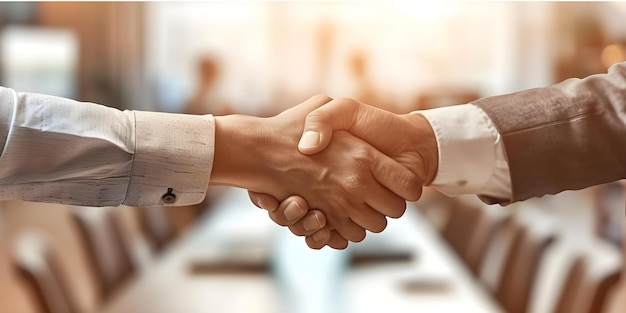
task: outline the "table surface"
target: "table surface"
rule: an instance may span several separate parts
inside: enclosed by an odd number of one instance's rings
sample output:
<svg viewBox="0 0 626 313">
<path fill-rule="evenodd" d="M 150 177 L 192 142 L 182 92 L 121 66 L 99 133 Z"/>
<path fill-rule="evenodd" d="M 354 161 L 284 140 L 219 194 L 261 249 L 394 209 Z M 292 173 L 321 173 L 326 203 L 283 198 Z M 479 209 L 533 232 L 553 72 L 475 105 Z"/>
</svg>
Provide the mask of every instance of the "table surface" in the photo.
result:
<svg viewBox="0 0 626 313">
<path fill-rule="evenodd" d="M 308 250 L 303 240 L 272 224 L 266 213 L 250 204 L 245 191 L 234 189 L 228 191 L 215 205 L 213 210 L 201 220 L 195 228 L 170 247 L 106 304 L 101 313 L 143 312 L 158 313 L 183 312 L 188 313 L 203 312 L 301 312 L 501 312 L 488 293 L 477 283 L 435 231 L 414 209 L 410 208 L 402 219 L 390 220 L 387 231 L 380 234 L 369 234 L 364 242 L 354 245 L 346 251 L 336 251 L 326 248 L 320 251 Z M 408 254 L 412 259 L 402 262 L 381 262 L 350 267 L 350 258 L 359 255 L 375 255 L 384 253 Z M 232 271 L 219 270 L 224 267 L 236 269 Z M 222 267 L 212 267 L 220 263 Z M 264 271 L 266 265 L 270 271 Z"/>
</svg>

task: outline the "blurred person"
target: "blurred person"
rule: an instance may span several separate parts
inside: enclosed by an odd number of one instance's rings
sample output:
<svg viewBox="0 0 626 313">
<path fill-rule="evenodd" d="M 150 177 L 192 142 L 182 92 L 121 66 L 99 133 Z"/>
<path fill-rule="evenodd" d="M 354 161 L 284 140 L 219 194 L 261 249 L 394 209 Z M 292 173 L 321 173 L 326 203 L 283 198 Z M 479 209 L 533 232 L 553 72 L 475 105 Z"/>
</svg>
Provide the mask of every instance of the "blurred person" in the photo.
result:
<svg viewBox="0 0 626 313">
<path fill-rule="evenodd" d="M 388 101 L 385 101 L 383 97 L 380 97 L 376 89 L 376 87 L 369 77 L 369 62 L 367 56 L 363 51 L 357 50 L 352 53 L 348 61 L 350 71 L 356 83 L 356 87 L 355 98 L 362 102 L 390 111 L 395 111 L 393 104 Z"/>
<path fill-rule="evenodd" d="M 379 100 L 374 84 L 370 80 L 368 76 L 368 62 L 366 57 L 362 51 L 356 51 L 351 54 L 348 63 L 352 76 L 353 74 L 356 84 L 357 82 L 356 98 L 360 101 L 376 106 Z"/>
<path fill-rule="evenodd" d="M 210 56 L 203 56 L 198 63 L 197 71 L 198 75 L 197 79 L 198 81 L 196 89 L 193 95 L 185 105 L 183 113 L 201 115 L 207 114 L 222 115 L 234 114 L 234 111 L 230 104 L 226 101 L 219 91 L 218 85 L 220 74 L 220 65 L 217 58 Z"/>
<path fill-rule="evenodd" d="M 417 200 L 421 183 L 413 172 L 347 132 L 334 134 L 334 141 L 321 153 L 308 157 L 298 151 L 297 144 L 307 114 L 331 100 L 324 96 L 316 96 L 274 117 L 266 118 L 238 115 L 218 116 L 206 115 L 202 116 L 135 111 L 122 111 L 91 103 L 83 103 L 63 98 L 38 94 L 17 92 L 0 86 L 0 198 L 88 206 L 114 206 L 125 204 L 130 206 L 191 205 L 204 200 L 208 184 L 240 187 L 253 191 L 269 194 L 278 199 L 284 199 L 293 194 L 303 195 L 309 204 L 325 210 L 324 221 L 306 219 L 308 228 L 316 228 L 321 224 L 332 226 L 316 233 L 316 238 L 340 249 L 348 245 L 346 240 L 359 241 L 365 237 L 365 230 L 380 232 L 387 226 L 385 216 L 400 217 L 406 209 L 405 199 Z M 282 212 L 289 221 L 299 220 L 306 213 L 295 201 Z"/>
<path fill-rule="evenodd" d="M 432 185 L 448 195 L 478 194 L 484 202 L 506 205 L 512 202 L 568 190 L 575 190 L 626 178 L 626 62 L 613 65 L 606 74 L 593 75 L 583 79 L 572 78 L 551 86 L 480 99 L 468 104 L 398 115 L 348 99 L 334 100 L 308 114 L 299 146 L 301 152 L 310 156 L 320 152 L 331 140 L 334 131 L 345 130 L 368 142 L 385 154 L 407 164 L 407 155 L 418 161 L 408 166 L 427 185 Z M 288 203 L 280 203 L 266 195 L 251 193 L 252 201 L 270 211 L 270 217 L 279 224 L 284 222 L 283 211 Z M 301 221 L 291 225 L 290 229 L 294 234 L 307 236 L 307 244 L 314 249 L 325 245 L 311 236 L 312 229 L 304 227 Z M 293 197 L 287 201 L 298 201 L 300 207 L 309 208 L 303 198 Z M 308 214 L 315 214 L 321 221 L 324 213 L 312 209 Z"/>
</svg>

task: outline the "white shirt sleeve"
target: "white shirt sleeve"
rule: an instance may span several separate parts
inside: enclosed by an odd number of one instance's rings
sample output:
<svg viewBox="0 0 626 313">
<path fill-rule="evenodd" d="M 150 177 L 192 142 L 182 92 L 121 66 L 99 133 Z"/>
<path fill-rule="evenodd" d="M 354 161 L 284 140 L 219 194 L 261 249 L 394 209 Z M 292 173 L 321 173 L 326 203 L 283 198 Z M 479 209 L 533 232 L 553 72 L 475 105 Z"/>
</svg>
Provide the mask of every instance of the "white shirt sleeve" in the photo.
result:
<svg viewBox="0 0 626 313">
<path fill-rule="evenodd" d="M 29 93 L 19 93 L 11 89 L 0 87 L 0 199 L 13 199 L 90 206 L 115 206 L 121 204 L 134 206 L 175 205 L 187 205 L 201 202 L 205 196 L 212 167 L 214 142 L 214 121 L 212 116 L 199 116 L 132 111 L 123 111 L 91 103 L 83 103 L 63 98 Z"/>
<path fill-rule="evenodd" d="M 421 114 L 427 119 L 434 131 L 438 145 L 439 155 L 439 161 L 437 174 L 431 185 L 442 192 L 451 196 L 465 194 L 475 194 L 492 198 L 510 200 L 512 194 L 508 163 L 504 146 L 500 135 L 485 112 L 477 106 L 470 104 L 461 105 L 414 112 Z"/>
</svg>

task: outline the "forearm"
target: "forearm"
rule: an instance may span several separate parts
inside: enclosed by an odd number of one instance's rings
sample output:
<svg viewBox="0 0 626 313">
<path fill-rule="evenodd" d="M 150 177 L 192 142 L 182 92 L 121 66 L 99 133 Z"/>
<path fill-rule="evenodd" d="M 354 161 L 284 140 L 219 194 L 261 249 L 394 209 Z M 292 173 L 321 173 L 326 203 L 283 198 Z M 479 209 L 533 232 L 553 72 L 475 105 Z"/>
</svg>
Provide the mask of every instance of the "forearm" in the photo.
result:
<svg viewBox="0 0 626 313">
<path fill-rule="evenodd" d="M 531 197 L 557 193 L 569 189 L 580 189 L 593 185 L 617 180 L 626 177 L 626 164 L 624 157 L 626 153 L 626 63 L 614 65 L 609 74 L 591 76 L 584 79 L 571 79 L 549 87 L 529 90 L 507 95 L 485 98 L 474 102 L 487 113 L 502 136 L 509 162 L 513 193 L 513 201 L 522 200 Z"/>
<path fill-rule="evenodd" d="M 210 185 L 222 185 L 238 187 L 253 190 L 258 190 L 258 187 L 263 181 L 262 171 L 264 166 L 263 157 L 265 153 L 261 152 L 271 144 L 266 136 L 263 135 L 263 119 L 255 117 L 241 115 L 215 116 L 215 153 Z"/>
<path fill-rule="evenodd" d="M 204 198 L 212 161 L 212 117 L 195 117 L 145 112 L 122 111 L 90 103 L 83 103 L 56 97 L 26 93 L 17 93 L 10 89 L 0 87 L 0 108 L 3 114 L 0 126 L 0 135 L 6 134 L 0 161 L 0 198 L 94 206 L 109 206 L 123 203 L 135 206 L 159 205 L 163 204 L 162 197 L 170 187 L 176 196 L 175 204 L 181 205 L 199 202 Z M 10 117 L 4 113 L 11 111 Z"/>
</svg>

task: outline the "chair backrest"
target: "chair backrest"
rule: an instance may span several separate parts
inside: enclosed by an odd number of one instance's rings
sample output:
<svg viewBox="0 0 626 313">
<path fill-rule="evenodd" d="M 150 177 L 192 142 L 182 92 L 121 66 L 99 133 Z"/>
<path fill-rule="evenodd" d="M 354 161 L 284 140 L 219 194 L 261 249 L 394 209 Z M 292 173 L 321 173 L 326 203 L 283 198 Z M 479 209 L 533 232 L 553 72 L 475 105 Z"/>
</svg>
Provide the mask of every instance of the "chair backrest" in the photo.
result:
<svg viewBox="0 0 626 313">
<path fill-rule="evenodd" d="M 502 278 L 504 274 L 506 264 L 509 256 L 512 252 L 513 244 L 518 235 L 522 230 L 521 226 L 516 222 L 514 216 L 509 215 L 500 222 L 494 230 L 494 235 L 485 252 L 478 275 L 478 279 L 483 284 L 485 288 L 494 295 L 501 284 Z"/>
<path fill-rule="evenodd" d="M 174 237 L 174 231 L 171 223 L 168 217 L 164 207 L 138 207 L 139 219 L 139 223 L 146 239 L 153 251 L 158 252 L 162 251 Z"/>
<path fill-rule="evenodd" d="M 572 263 L 566 275 L 562 290 L 555 308 L 553 312 L 556 313 L 574 313 L 580 306 L 578 305 L 579 297 L 579 293 L 582 289 L 586 272 L 586 264 L 584 258 L 578 257 Z"/>
<path fill-rule="evenodd" d="M 487 254 L 488 249 L 493 243 L 496 238 L 498 232 L 506 222 L 506 217 L 498 216 L 493 216 L 481 209 L 480 217 L 473 233 L 472 241 L 470 242 L 463 258 L 471 272 L 476 276 L 479 276 L 479 273 Z"/>
<path fill-rule="evenodd" d="M 28 286 L 32 292 L 33 300 L 38 312 L 45 313 L 77 313 L 68 285 L 60 268 L 57 257 L 47 241 L 41 236 L 35 233 L 28 233 L 20 236 L 17 242 L 14 258 L 14 265 L 18 274 Z"/>
<path fill-rule="evenodd" d="M 134 274 L 136 270 L 127 247 L 124 241 L 119 220 L 115 218 L 113 208 L 98 208 L 78 207 L 73 212 L 73 217 L 78 227 L 84 247 L 87 253 L 93 271 L 99 286 L 99 293 L 102 300 L 106 300 Z"/>
<path fill-rule="evenodd" d="M 605 312 L 608 298 L 611 291 L 618 286 L 621 278 L 621 267 L 608 273 L 601 278 L 595 286 L 595 290 L 593 290 L 591 299 L 591 303 L 587 312 L 588 313 L 598 313 Z"/>
<path fill-rule="evenodd" d="M 566 275 L 562 290 L 553 313 L 600 313 L 605 312 L 606 305 L 608 301 L 610 292 L 619 284 L 621 276 L 621 268 L 615 268 L 605 272 L 601 275 L 590 275 L 589 271 L 588 263 L 593 262 L 593 258 L 589 259 L 584 256 L 579 256 L 572 263 Z"/>
<path fill-rule="evenodd" d="M 482 210 L 476 206 L 464 204 L 462 201 L 458 201 L 456 205 L 452 207 L 448 221 L 443 231 L 443 236 L 461 258 L 467 262 L 466 258 L 477 227 L 482 217 Z"/>
<path fill-rule="evenodd" d="M 538 269 L 543 255 L 548 246 L 554 241 L 555 237 L 551 236 L 541 236 L 533 234 L 528 228 L 514 222 L 512 227 L 520 228 L 516 232 L 510 252 L 506 259 L 504 270 L 500 282 L 496 291 L 496 298 L 507 313 L 525 313 L 529 304 L 530 295 L 536 278 Z"/>
</svg>

